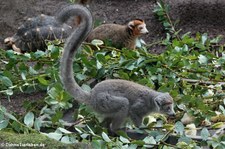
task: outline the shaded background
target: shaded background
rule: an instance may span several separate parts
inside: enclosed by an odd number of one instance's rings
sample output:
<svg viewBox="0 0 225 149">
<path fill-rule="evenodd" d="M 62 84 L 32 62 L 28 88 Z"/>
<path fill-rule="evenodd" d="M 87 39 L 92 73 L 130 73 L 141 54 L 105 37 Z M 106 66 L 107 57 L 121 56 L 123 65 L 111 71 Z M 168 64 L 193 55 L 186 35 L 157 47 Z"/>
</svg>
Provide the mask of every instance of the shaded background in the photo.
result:
<svg viewBox="0 0 225 149">
<path fill-rule="evenodd" d="M 223 0 L 165 0 L 170 6 L 170 14 L 173 20 L 177 19 L 180 21 L 177 27 L 182 29 L 182 33 L 185 33 L 189 31 L 193 34 L 197 32 L 203 33 L 207 32 L 209 36 L 222 35 L 224 34 L 225 22 L 225 1 Z M 150 32 L 149 34 L 142 37 L 146 43 L 151 43 L 160 39 L 164 37 L 165 33 L 163 32 L 163 28 L 161 24 L 157 19 L 153 13 L 154 6 L 156 5 L 156 0 L 128 0 L 124 1 L 114 0 L 92 0 L 89 4 L 91 10 L 93 14 L 94 18 L 96 22 L 125 24 L 129 21 L 136 18 L 140 18 L 145 20 L 147 27 Z M 23 22 L 27 18 L 36 16 L 42 13 L 49 15 L 53 15 L 63 7 L 69 4 L 69 0 L 11 0 L 7 1 L 0 1 L 0 48 L 4 48 L 3 40 L 7 37 L 11 36 L 15 33 L 17 29 Z M 152 52 L 160 53 L 162 49 L 156 47 L 148 50 Z"/>
</svg>

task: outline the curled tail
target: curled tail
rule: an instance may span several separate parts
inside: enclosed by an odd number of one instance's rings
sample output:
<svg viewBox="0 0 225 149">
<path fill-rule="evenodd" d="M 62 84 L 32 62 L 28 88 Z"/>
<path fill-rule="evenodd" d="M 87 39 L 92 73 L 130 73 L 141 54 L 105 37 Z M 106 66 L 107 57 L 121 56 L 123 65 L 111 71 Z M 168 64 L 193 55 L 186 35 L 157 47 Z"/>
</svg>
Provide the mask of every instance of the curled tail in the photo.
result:
<svg viewBox="0 0 225 149">
<path fill-rule="evenodd" d="M 82 42 L 85 40 L 89 33 L 92 29 L 92 23 L 93 21 L 92 16 L 89 10 L 85 7 L 81 5 L 72 5 L 66 8 L 69 12 L 68 13 L 76 16 L 80 16 L 82 18 L 81 22 L 77 28 L 75 29 L 67 40 L 65 44 L 64 49 L 61 60 L 60 67 L 61 79 L 63 84 L 65 88 L 77 101 L 88 104 L 88 100 L 90 99 L 90 93 L 85 92 L 77 83 L 74 78 L 73 71 L 73 62 L 74 56 Z"/>
<path fill-rule="evenodd" d="M 74 8 L 75 10 L 74 5 L 70 5 L 70 6 L 65 7 L 60 11 L 58 11 L 60 12 L 56 14 L 55 19 L 62 24 L 63 23 L 65 23 L 71 16 L 75 16 L 80 18 L 82 16 L 78 16 L 76 13 L 78 12 L 74 11 Z M 80 4 L 79 6 L 81 6 Z"/>
</svg>

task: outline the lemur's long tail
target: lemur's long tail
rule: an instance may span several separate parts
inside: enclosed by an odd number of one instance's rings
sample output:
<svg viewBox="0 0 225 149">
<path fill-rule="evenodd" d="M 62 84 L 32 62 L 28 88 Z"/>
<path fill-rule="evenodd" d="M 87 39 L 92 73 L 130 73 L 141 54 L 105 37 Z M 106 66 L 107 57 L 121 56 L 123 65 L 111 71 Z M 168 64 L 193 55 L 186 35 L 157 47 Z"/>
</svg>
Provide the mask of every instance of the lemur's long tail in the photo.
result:
<svg viewBox="0 0 225 149">
<path fill-rule="evenodd" d="M 89 33 L 92 29 L 93 21 L 92 16 L 89 10 L 85 7 L 81 5 L 71 5 L 66 8 L 62 16 L 58 16 L 63 20 L 65 20 L 68 18 L 63 18 L 63 16 L 67 17 L 68 15 L 70 16 L 74 15 L 75 16 L 80 16 L 82 20 L 81 21 L 81 22 L 76 29 L 75 29 L 67 40 L 65 44 L 63 54 L 61 60 L 60 67 L 61 79 L 64 86 L 67 91 L 79 102 L 85 103 L 89 104 L 88 100 L 90 99 L 90 93 L 85 92 L 77 83 L 74 78 L 73 71 L 73 62 L 74 56 L 76 53 L 82 42 L 85 40 Z"/>
</svg>

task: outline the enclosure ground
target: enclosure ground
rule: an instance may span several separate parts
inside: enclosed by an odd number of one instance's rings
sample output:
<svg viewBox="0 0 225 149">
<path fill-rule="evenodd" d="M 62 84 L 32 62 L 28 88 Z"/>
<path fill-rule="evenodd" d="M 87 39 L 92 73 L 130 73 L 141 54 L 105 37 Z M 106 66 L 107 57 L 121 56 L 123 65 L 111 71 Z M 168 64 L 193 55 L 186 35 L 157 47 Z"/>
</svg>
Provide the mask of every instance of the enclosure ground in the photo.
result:
<svg viewBox="0 0 225 149">
<path fill-rule="evenodd" d="M 225 24 L 225 0 L 218 0 L 214 1 L 210 0 L 200 0 L 196 1 L 190 0 L 164 0 L 169 3 L 171 9 L 170 13 L 173 20 L 179 20 L 177 28 L 182 29 L 181 33 L 191 32 L 193 35 L 197 32 L 206 33 L 210 36 L 214 37 L 218 35 L 223 35 L 225 32 L 224 28 Z M 151 43 L 162 39 L 165 35 L 164 31 L 162 26 L 153 13 L 153 11 L 155 4 L 155 0 L 136 0 L 130 1 L 108 0 L 93 0 L 89 5 L 94 17 L 95 21 L 106 23 L 113 23 L 124 24 L 133 19 L 138 18 L 144 19 L 150 32 L 148 35 L 142 36 L 146 43 Z M 7 37 L 11 36 L 15 33 L 17 29 L 23 22 L 25 20 L 30 17 L 33 17 L 41 13 L 49 15 L 54 15 L 55 12 L 69 3 L 67 0 L 61 1 L 63 0 L 35 0 L 12 0 L 8 1 L 0 1 L 0 48 L 4 48 L 3 40 Z M 43 99 L 46 93 L 40 92 L 36 92 L 38 93 L 26 94 L 20 93 L 12 96 L 10 102 L 6 96 L 0 95 L 0 103 L 8 109 L 19 113 L 23 113 L 22 105 L 25 100 L 29 100 L 34 101 L 39 99 Z M 159 53 L 164 49 L 158 47 L 154 47 L 149 49 L 150 52 Z"/>
</svg>

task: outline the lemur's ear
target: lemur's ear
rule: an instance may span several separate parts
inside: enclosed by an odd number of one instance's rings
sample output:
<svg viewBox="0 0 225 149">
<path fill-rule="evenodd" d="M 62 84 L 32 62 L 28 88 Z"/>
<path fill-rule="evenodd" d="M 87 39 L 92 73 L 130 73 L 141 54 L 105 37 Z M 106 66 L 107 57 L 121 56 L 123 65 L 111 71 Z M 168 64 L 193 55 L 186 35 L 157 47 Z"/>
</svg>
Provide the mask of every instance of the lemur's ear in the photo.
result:
<svg viewBox="0 0 225 149">
<path fill-rule="evenodd" d="M 156 103 L 159 108 L 161 105 L 160 101 L 158 100 L 156 100 Z"/>
<path fill-rule="evenodd" d="M 171 98 L 169 93 L 163 93 L 155 97 L 155 102 L 156 102 L 158 106 L 164 106 L 162 105 L 172 104 L 172 100 L 169 98 Z"/>
<path fill-rule="evenodd" d="M 156 104 L 159 106 L 163 105 L 162 104 L 160 97 L 160 95 L 158 95 L 155 99 Z"/>
<path fill-rule="evenodd" d="M 164 100 L 163 103 L 164 104 L 172 104 L 173 102 L 172 98 L 168 92 L 167 92 L 164 94 L 168 96 L 167 97 L 166 99 L 168 100 Z"/>
<path fill-rule="evenodd" d="M 130 21 L 128 24 L 128 26 L 130 29 L 134 29 L 135 25 L 134 27 L 134 21 Z"/>
</svg>

